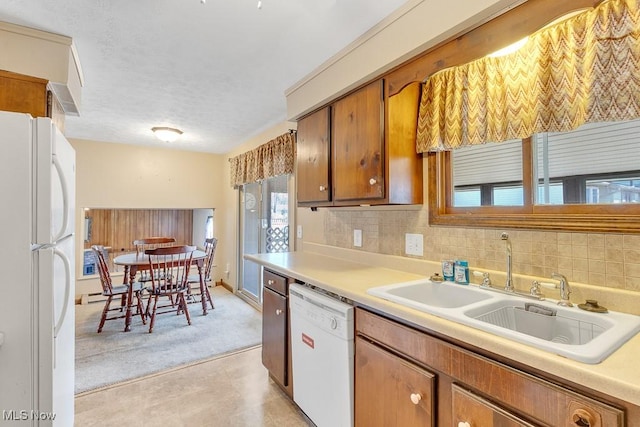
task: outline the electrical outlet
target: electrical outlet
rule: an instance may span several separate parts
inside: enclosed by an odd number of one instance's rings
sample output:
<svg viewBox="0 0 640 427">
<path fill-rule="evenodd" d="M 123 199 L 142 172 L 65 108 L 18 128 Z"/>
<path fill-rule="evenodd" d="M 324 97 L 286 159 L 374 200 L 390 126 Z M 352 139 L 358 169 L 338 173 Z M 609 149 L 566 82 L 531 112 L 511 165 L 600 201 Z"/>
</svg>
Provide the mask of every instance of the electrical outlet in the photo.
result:
<svg viewBox="0 0 640 427">
<path fill-rule="evenodd" d="M 407 255 L 424 256 L 423 245 L 423 234 L 414 234 L 406 233 L 405 236 L 405 252 Z"/>
<path fill-rule="evenodd" d="M 354 247 L 362 247 L 362 230 L 358 229 L 354 229 L 353 239 L 353 243 Z"/>
<path fill-rule="evenodd" d="M 302 225 L 298 225 L 297 228 L 297 238 L 300 239 L 302 238 L 303 234 L 303 230 Z"/>
</svg>

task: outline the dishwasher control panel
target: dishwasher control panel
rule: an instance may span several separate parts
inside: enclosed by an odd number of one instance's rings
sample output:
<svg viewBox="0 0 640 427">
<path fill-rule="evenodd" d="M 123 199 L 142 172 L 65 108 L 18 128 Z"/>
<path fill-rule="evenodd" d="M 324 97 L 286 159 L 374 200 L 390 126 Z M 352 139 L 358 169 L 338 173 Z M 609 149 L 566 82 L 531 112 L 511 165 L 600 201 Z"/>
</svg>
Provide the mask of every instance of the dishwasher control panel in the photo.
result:
<svg viewBox="0 0 640 427">
<path fill-rule="evenodd" d="M 290 303 L 291 310 L 303 315 L 307 321 L 311 322 L 321 329 L 345 339 L 353 339 L 354 334 L 353 327 L 353 306 L 350 305 L 308 288 L 297 284 L 292 284 L 289 289 Z"/>
</svg>

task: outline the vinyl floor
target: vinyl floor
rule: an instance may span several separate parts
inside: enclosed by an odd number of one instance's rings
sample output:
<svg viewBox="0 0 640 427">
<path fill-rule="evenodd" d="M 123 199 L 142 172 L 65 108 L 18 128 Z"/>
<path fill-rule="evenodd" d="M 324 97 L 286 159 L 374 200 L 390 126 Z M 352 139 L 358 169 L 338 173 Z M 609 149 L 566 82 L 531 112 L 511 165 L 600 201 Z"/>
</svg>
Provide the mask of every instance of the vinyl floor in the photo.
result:
<svg viewBox="0 0 640 427">
<path fill-rule="evenodd" d="M 102 427 L 113 426 L 175 427 L 220 426 L 248 426 L 307 427 L 311 425 L 297 407 L 269 377 L 261 362 L 261 347 L 250 349 L 186 367 L 178 368 L 105 388 L 75 395 L 75 427 L 98 426 Z"/>
</svg>

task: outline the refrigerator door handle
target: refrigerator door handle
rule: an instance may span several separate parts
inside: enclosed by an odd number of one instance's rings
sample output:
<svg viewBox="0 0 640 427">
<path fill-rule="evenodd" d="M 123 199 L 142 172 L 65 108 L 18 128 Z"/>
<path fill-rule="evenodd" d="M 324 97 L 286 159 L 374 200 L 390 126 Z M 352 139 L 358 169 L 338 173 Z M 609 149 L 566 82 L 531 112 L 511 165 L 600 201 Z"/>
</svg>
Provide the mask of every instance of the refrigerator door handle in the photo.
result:
<svg viewBox="0 0 640 427">
<path fill-rule="evenodd" d="M 62 192 L 63 206 L 63 216 L 61 228 L 57 234 L 53 237 L 52 241 L 55 242 L 68 233 L 66 232 L 69 222 L 69 198 L 67 181 L 65 176 L 61 165 L 55 153 L 52 157 L 52 161 L 54 165 L 60 180 Z"/>
<path fill-rule="evenodd" d="M 64 299 L 61 313 L 59 319 L 55 322 L 54 331 L 54 339 L 57 338 L 58 333 L 64 322 L 67 316 L 71 286 L 71 275 L 70 262 L 66 255 L 61 251 L 54 247 L 53 253 L 59 257 L 63 262 L 65 269 L 65 282 Z"/>
</svg>

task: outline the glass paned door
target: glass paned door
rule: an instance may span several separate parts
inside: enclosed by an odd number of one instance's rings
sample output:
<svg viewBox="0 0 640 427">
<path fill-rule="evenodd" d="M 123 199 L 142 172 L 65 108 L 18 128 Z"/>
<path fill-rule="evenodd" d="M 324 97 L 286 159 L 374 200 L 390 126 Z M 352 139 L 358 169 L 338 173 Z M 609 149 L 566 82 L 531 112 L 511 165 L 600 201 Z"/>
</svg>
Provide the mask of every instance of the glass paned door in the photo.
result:
<svg viewBox="0 0 640 427">
<path fill-rule="evenodd" d="M 260 209 L 261 189 L 261 183 L 252 183 L 242 186 L 241 191 L 241 204 L 240 208 L 241 226 L 241 251 L 240 264 L 242 267 L 242 273 L 240 279 L 240 291 L 256 300 L 261 298 L 259 285 L 260 279 L 260 270 L 259 265 L 253 262 L 245 260 L 241 255 L 260 253 L 261 213 Z"/>
<path fill-rule="evenodd" d="M 239 289 L 242 294 L 260 303 L 262 299 L 260 265 L 244 259 L 243 254 L 282 252 L 289 251 L 289 214 L 288 175 L 278 177 L 270 178 L 258 183 L 247 184 L 241 187 L 240 198 L 240 213 L 241 243 L 239 264 L 241 268 L 239 282 Z"/>
</svg>

